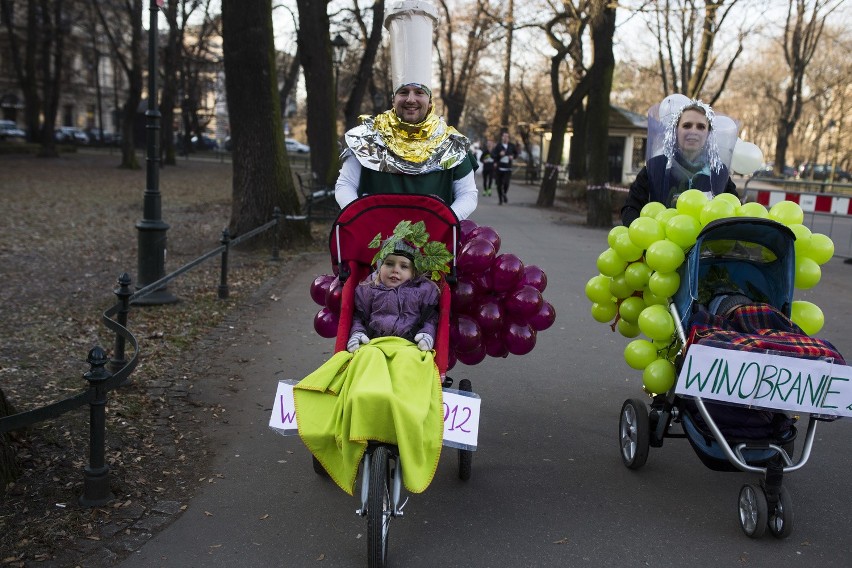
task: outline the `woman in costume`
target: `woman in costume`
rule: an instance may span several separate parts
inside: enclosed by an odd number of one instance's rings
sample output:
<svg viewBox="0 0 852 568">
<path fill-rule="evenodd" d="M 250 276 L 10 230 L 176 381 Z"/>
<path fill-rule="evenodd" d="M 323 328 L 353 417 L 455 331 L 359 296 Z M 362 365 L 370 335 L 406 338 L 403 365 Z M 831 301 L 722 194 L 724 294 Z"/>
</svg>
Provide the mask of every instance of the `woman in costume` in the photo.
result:
<svg viewBox="0 0 852 568">
<path fill-rule="evenodd" d="M 638 217 L 643 206 L 652 201 L 660 202 L 669 207 L 674 207 L 679 195 L 689 189 L 698 189 L 706 193 L 710 198 L 724 192 L 738 195 L 735 184 L 730 178 L 729 168 L 737 138 L 738 125 L 726 116 L 716 114 L 710 106 L 698 100 L 691 100 L 682 95 L 672 95 L 650 109 L 648 115 L 648 136 L 645 165 L 631 185 L 628 197 L 621 211 L 623 225 L 628 226 Z"/>
</svg>

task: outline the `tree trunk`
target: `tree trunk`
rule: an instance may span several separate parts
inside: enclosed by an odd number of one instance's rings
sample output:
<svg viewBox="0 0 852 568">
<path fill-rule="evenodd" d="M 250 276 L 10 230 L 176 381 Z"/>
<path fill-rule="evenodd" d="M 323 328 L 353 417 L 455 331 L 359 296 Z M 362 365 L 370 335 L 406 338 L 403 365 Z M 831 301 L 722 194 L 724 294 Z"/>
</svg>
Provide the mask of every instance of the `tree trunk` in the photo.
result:
<svg viewBox="0 0 852 568">
<path fill-rule="evenodd" d="M 511 74 L 514 24 L 514 0 L 508 0 L 506 20 L 507 29 L 506 44 L 506 51 L 504 57 L 503 98 L 501 112 L 501 129 L 510 127 L 509 122 L 511 106 Z"/>
<path fill-rule="evenodd" d="M 14 4 L 8 0 L 0 0 L 0 9 L 2 9 L 2 20 L 5 25 L 8 37 L 8 47 L 18 84 L 23 94 L 24 102 L 24 121 L 29 142 L 41 142 L 41 100 L 38 93 L 38 83 L 36 73 L 36 51 L 41 41 L 40 36 L 41 27 L 37 20 L 37 8 L 35 0 L 27 1 L 26 22 L 23 43 L 14 24 L 15 20 L 13 16 Z"/>
<path fill-rule="evenodd" d="M 10 444 L 10 435 L 7 433 L 0 433 L 0 498 L 5 492 L 5 488 L 8 483 L 16 480 L 20 473 L 15 459 L 15 455 Z M 15 409 L 7 402 L 4 392 L 0 388 L 0 418 L 11 415 L 16 413 Z"/>
<path fill-rule="evenodd" d="M 297 0 L 299 11 L 299 27 L 297 38 L 305 80 L 305 86 L 307 97 L 307 134 L 309 143 L 312 150 L 310 154 L 312 170 L 320 183 L 333 185 L 338 174 L 337 98 L 333 88 L 334 82 L 331 42 L 329 36 L 329 20 L 327 12 L 328 1 Z"/>
<path fill-rule="evenodd" d="M 271 0 L 224 0 L 222 4 L 223 43 L 228 109 L 231 127 L 233 166 L 232 210 L 229 228 L 232 237 L 245 233 L 270 220 L 275 206 L 279 207 L 284 215 L 299 213 L 300 207 L 284 146 L 284 136 L 277 87 L 271 9 Z M 302 243 L 309 239 L 309 231 L 306 223 L 283 222 L 284 238 L 290 243 Z"/>
<path fill-rule="evenodd" d="M 442 101 L 445 107 L 447 124 L 458 125 L 465 108 L 470 87 L 477 77 L 477 69 L 480 61 L 490 45 L 489 40 L 491 29 L 496 26 L 495 17 L 487 12 L 487 5 L 482 2 L 475 2 L 461 12 L 456 5 L 451 11 L 447 0 L 439 0 L 439 5 L 441 25 L 438 26 L 436 42 L 439 82 Z M 460 31 L 467 36 L 464 43 L 459 42 Z M 510 40 L 507 44 L 507 50 L 511 50 Z M 508 96 L 504 87 L 504 97 Z"/>
<path fill-rule="evenodd" d="M 818 45 L 826 19 L 839 4 L 816 4 L 812 10 L 803 2 L 789 1 L 784 33 L 784 54 L 789 73 L 788 84 L 783 101 L 779 104 L 779 117 L 776 130 L 775 171 L 781 174 L 786 163 L 786 154 L 788 147 L 788 138 L 792 135 L 801 116 L 803 107 L 804 75 Z"/>
<path fill-rule="evenodd" d="M 384 0 L 376 0 L 373 5 L 372 25 L 371 32 L 366 41 L 364 52 L 359 63 L 358 71 L 354 78 L 354 82 L 344 107 L 344 127 L 346 131 L 358 125 L 358 118 L 361 113 L 361 107 L 363 99 L 371 83 L 374 63 L 382 37 L 385 4 Z"/>
<path fill-rule="evenodd" d="M 561 166 L 565 132 L 572 116 L 577 110 L 588 93 L 591 83 L 587 74 L 580 82 L 568 98 L 557 103 L 551 130 L 552 134 L 551 143 L 549 148 L 545 170 L 536 204 L 542 207 L 550 207 L 554 204 L 559 172 Z M 557 75 L 554 80 L 559 80 Z"/>
<path fill-rule="evenodd" d="M 60 88 L 64 63 L 64 36 L 67 32 L 67 25 L 62 22 L 68 17 L 63 8 L 62 0 L 56 0 L 52 7 L 52 14 L 45 11 L 42 15 L 44 26 L 41 59 L 42 72 L 41 79 L 43 88 L 44 114 L 44 120 L 41 131 L 41 147 L 38 153 L 39 157 L 53 158 L 58 156 L 54 135 L 60 95 Z"/>
<path fill-rule="evenodd" d="M 587 197 L 587 225 L 595 227 L 612 227 L 612 199 L 608 187 L 609 175 L 609 123 L 610 99 L 615 63 L 613 52 L 613 40 L 616 16 L 615 8 L 608 5 L 592 18 L 591 32 L 593 45 L 593 63 L 590 72 L 592 83 L 588 99 L 587 124 L 587 135 L 589 154 L 589 163 Z"/>
<path fill-rule="evenodd" d="M 177 93 L 179 61 L 179 44 L 180 28 L 177 19 L 179 0 L 170 0 L 166 9 L 166 18 L 168 25 L 168 32 L 166 44 L 163 54 L 163 71 L 162 92 L 160 108 L 161 112 L 161 142 L 162 164 L 167 165 L 176 165 L 176 152 L 174 140 L 174 122 Z"/>
<path fill-rule="evenodd" d="M 281 109 L 282 115 L 286 115 L 288 111 L 290 97 L 294 94 L 300 73 L 301 66 L 298 48 L 290 60 L 285 73 L 281 82 L 281 88 L 279 91 L 279 104 Z"/>
<path fill-rule="evenodd" d="M 128 81 L 128 88 L 127 97 L 122 107 L 122 160 L 119 167 L 126 169 L 139 169 L 140 167 L 136 154 L 135 137 L 135 125 L 137 113 L 142 99 L 143 73 L 142 40 L 143 28 L 142 29 L 143 9 L 142 0 L 137 0 L 132 3 L 128 3 L 127 12 L 131 28 L 130 57 L 129 65 L 125 70 Z"/>
</svg>

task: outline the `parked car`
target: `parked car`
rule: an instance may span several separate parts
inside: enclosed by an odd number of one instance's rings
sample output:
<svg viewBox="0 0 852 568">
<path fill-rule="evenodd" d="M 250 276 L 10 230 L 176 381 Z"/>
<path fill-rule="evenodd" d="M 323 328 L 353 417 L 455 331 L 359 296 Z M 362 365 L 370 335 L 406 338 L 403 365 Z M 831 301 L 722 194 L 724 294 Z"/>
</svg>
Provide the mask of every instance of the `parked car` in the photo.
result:
<svg viewBox="0 0 852 568">
<path fill-rule="evenodd" d="M 60 143 L 71 144 L 88 144 L 90 140 L 88 135 L 79 128 L 67 126 L 61 126 L 55 130 L 54 137 L 55 140 Z"/>
<path fill-rule="evenodd" d="M 801 180 L 827 181 L 831 177 L 832 168 L 832 164 L 825 164 L 806 162 L 799 166 L 797 176 Z M 840 182 L 848 182 L 852 181 L 852 174 L 834 166 L 834 171 L 833 180 Z"/>
<path fill-rule="evenodd" d="M 218 142 L 213 138 L 206 135 L 194 135 L 191 139 L 192 148 L 196 150 L 215 150 L 219 148 Z"/>
<path fill-rule="evenodd" d="M 774 162 L 769 162 L 753 173 L 753 177 L 758 177 L 773 178 L 777 179 L 782 178 L 786 179 L 795 177 L 797 171 L 791 166 L 784 166 L 782 176 L 778 176 L 774 171 Z"/>
<path fill-rule="evenodd" d="M 310 153 L 310 147 L 295 140 L 291 138 L 286 138 L 285 143 L 286 149 L 288 153 Z"/>
<path fill-rule="evenodd" d="M 25 131 L 17 127 L 16 122 L 9 120 L 0 120 L 0 140 L 5 141 L 11 141 L 22 142 L 26 140 L 26 135 Z"/>
<path fill-rule="evenodd" d="M 101 129 L 96 128 L 92 128 L 85 131 L 91 144 L 95 144 L 99 145 L 102 143 L 106 146 L 117 145 L 116 138 L 117 140 L 117 135 L 113 133 L 105 131 L 101 131 Z M 100 141 L 102 137 L 104 141 Z"/>
</svg>

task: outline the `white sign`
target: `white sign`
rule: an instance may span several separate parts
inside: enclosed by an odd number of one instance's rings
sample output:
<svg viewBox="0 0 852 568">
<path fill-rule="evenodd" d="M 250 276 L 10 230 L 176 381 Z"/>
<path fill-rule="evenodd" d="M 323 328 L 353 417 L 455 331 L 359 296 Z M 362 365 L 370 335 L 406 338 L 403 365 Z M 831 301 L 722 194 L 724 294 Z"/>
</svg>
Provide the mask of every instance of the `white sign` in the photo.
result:
<svg viewBox="0 0 852 568">
<path fill-rule="evenodd" d="M 750 406 L 801 413 L 846 417 L 852 417 L 852 367 L 825 360 L 806 359 L 760 352 L 722 349 L 694 343 L 688 350 L 679 375 L 676 390 L 678 394 Z"/>
<path fill-rule="evenodd" d="M 443 393 L 444 424 L 443 445 L 469 450 L 475 450 L 477 445 L 481 397 L 474 393 L 444 388 Z"/>
<path fill-rule="evenodd" d="M 476 394 L 452 389 L 443 388 L 443 402 L 444 424 L 443 445 L 469 450 L 475 450 L 477 445 L 480 407 L 481 398 Z M 298 382 L 291 380 L 280 380 L 278 386 L 269 423 L 270 428 L 283 435 L 297 435 L 298 431 L 293 394 L 293 386 Z"/>
<path fill-rule="evenodd" d="M 282 435 L 298 435 L 298 430 L 293 393 L 293 386 L 298 382 L 291 380 L 280 380 L 273 405 L 272 413 L 270 418 L 269 427 L 275 430 Z"/>
</svg>

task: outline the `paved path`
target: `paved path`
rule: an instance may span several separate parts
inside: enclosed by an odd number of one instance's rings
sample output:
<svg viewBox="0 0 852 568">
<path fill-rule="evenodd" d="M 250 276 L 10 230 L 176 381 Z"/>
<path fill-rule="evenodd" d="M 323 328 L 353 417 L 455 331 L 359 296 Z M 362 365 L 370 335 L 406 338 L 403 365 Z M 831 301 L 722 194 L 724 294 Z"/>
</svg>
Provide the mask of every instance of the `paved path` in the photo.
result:
<svg viewBox="0 0 852 568">
<path fill-rule="evenodd" d="M 557 324 L 540 335 L 537 347 L 529 356 L 491 359 L 472 367 L 460 365 L 449 374 L 470 379 L 483 400 L 479 450 L 475 456 L 472 479 L 467 484 L 456 479 L 454 452 L 445 450 L 434 482 L 425 493 L 412 496 L 403 518 L 392 523 L 390 556 L 394 566 L 524 567 L 531 566 L 849 566 L 850 542 L 850 422 L 840 421 L 821 427 L 810 465 L 786 479 L 796 504 L 797 525 L 792 538 L 751 540 L 741 533 L 735 516 L 738 488 L 754 476 L 713 472 L 703 467 L 686 442 L 676 439 L 653 451 L 645 469 L 634 473 L 621 466 L 617 445 L 618 412 L 624 398 L 641 396 L 640 376 L 623 362 L 621 352 L 627 341 L 591 319 L 582 286 L 594 273 L 595 259 L 605 246 L 605 231 L 586 228 L 579 216 L 535 209 L 536 186 L 514 185 L 507 206 L 496 206 L 497 195 L 483 199 L 473 219 L 499 229 L 503 249 L 545 269 L 549 283 L 544 295 L 557 308 Z M 319 338 L 310 327 L 316 308 L 307 295 L 310 281 L 328 270 L 327 258 L 318 254 L 291 285 L 273 285 L 264 301 L 245 312 L 222 339 L 223 357 L 211 363 L 210 375 L 195 380 L 195 391 L 226 408 L 212 432 L 217 456 L 210 476 L 177 519 L 123 563 L 121 567 L 354 567 L 366 564 L 366 522 L 354 514 L 357 501 L 313 473 L 309 455 L 296 437 L 281 437 L 266 428 L 276 384 L 280 378 L 301 378 L 330 356 L 333 341 Z M 852 353 L 852 298 L 848 286 L 851 267 L 836 260 L 826 265 L 819 289 L 799 296 L 821 304 L 830 318 L 822 336 L 834 342 L 842 353 Z"/>
</svg>

